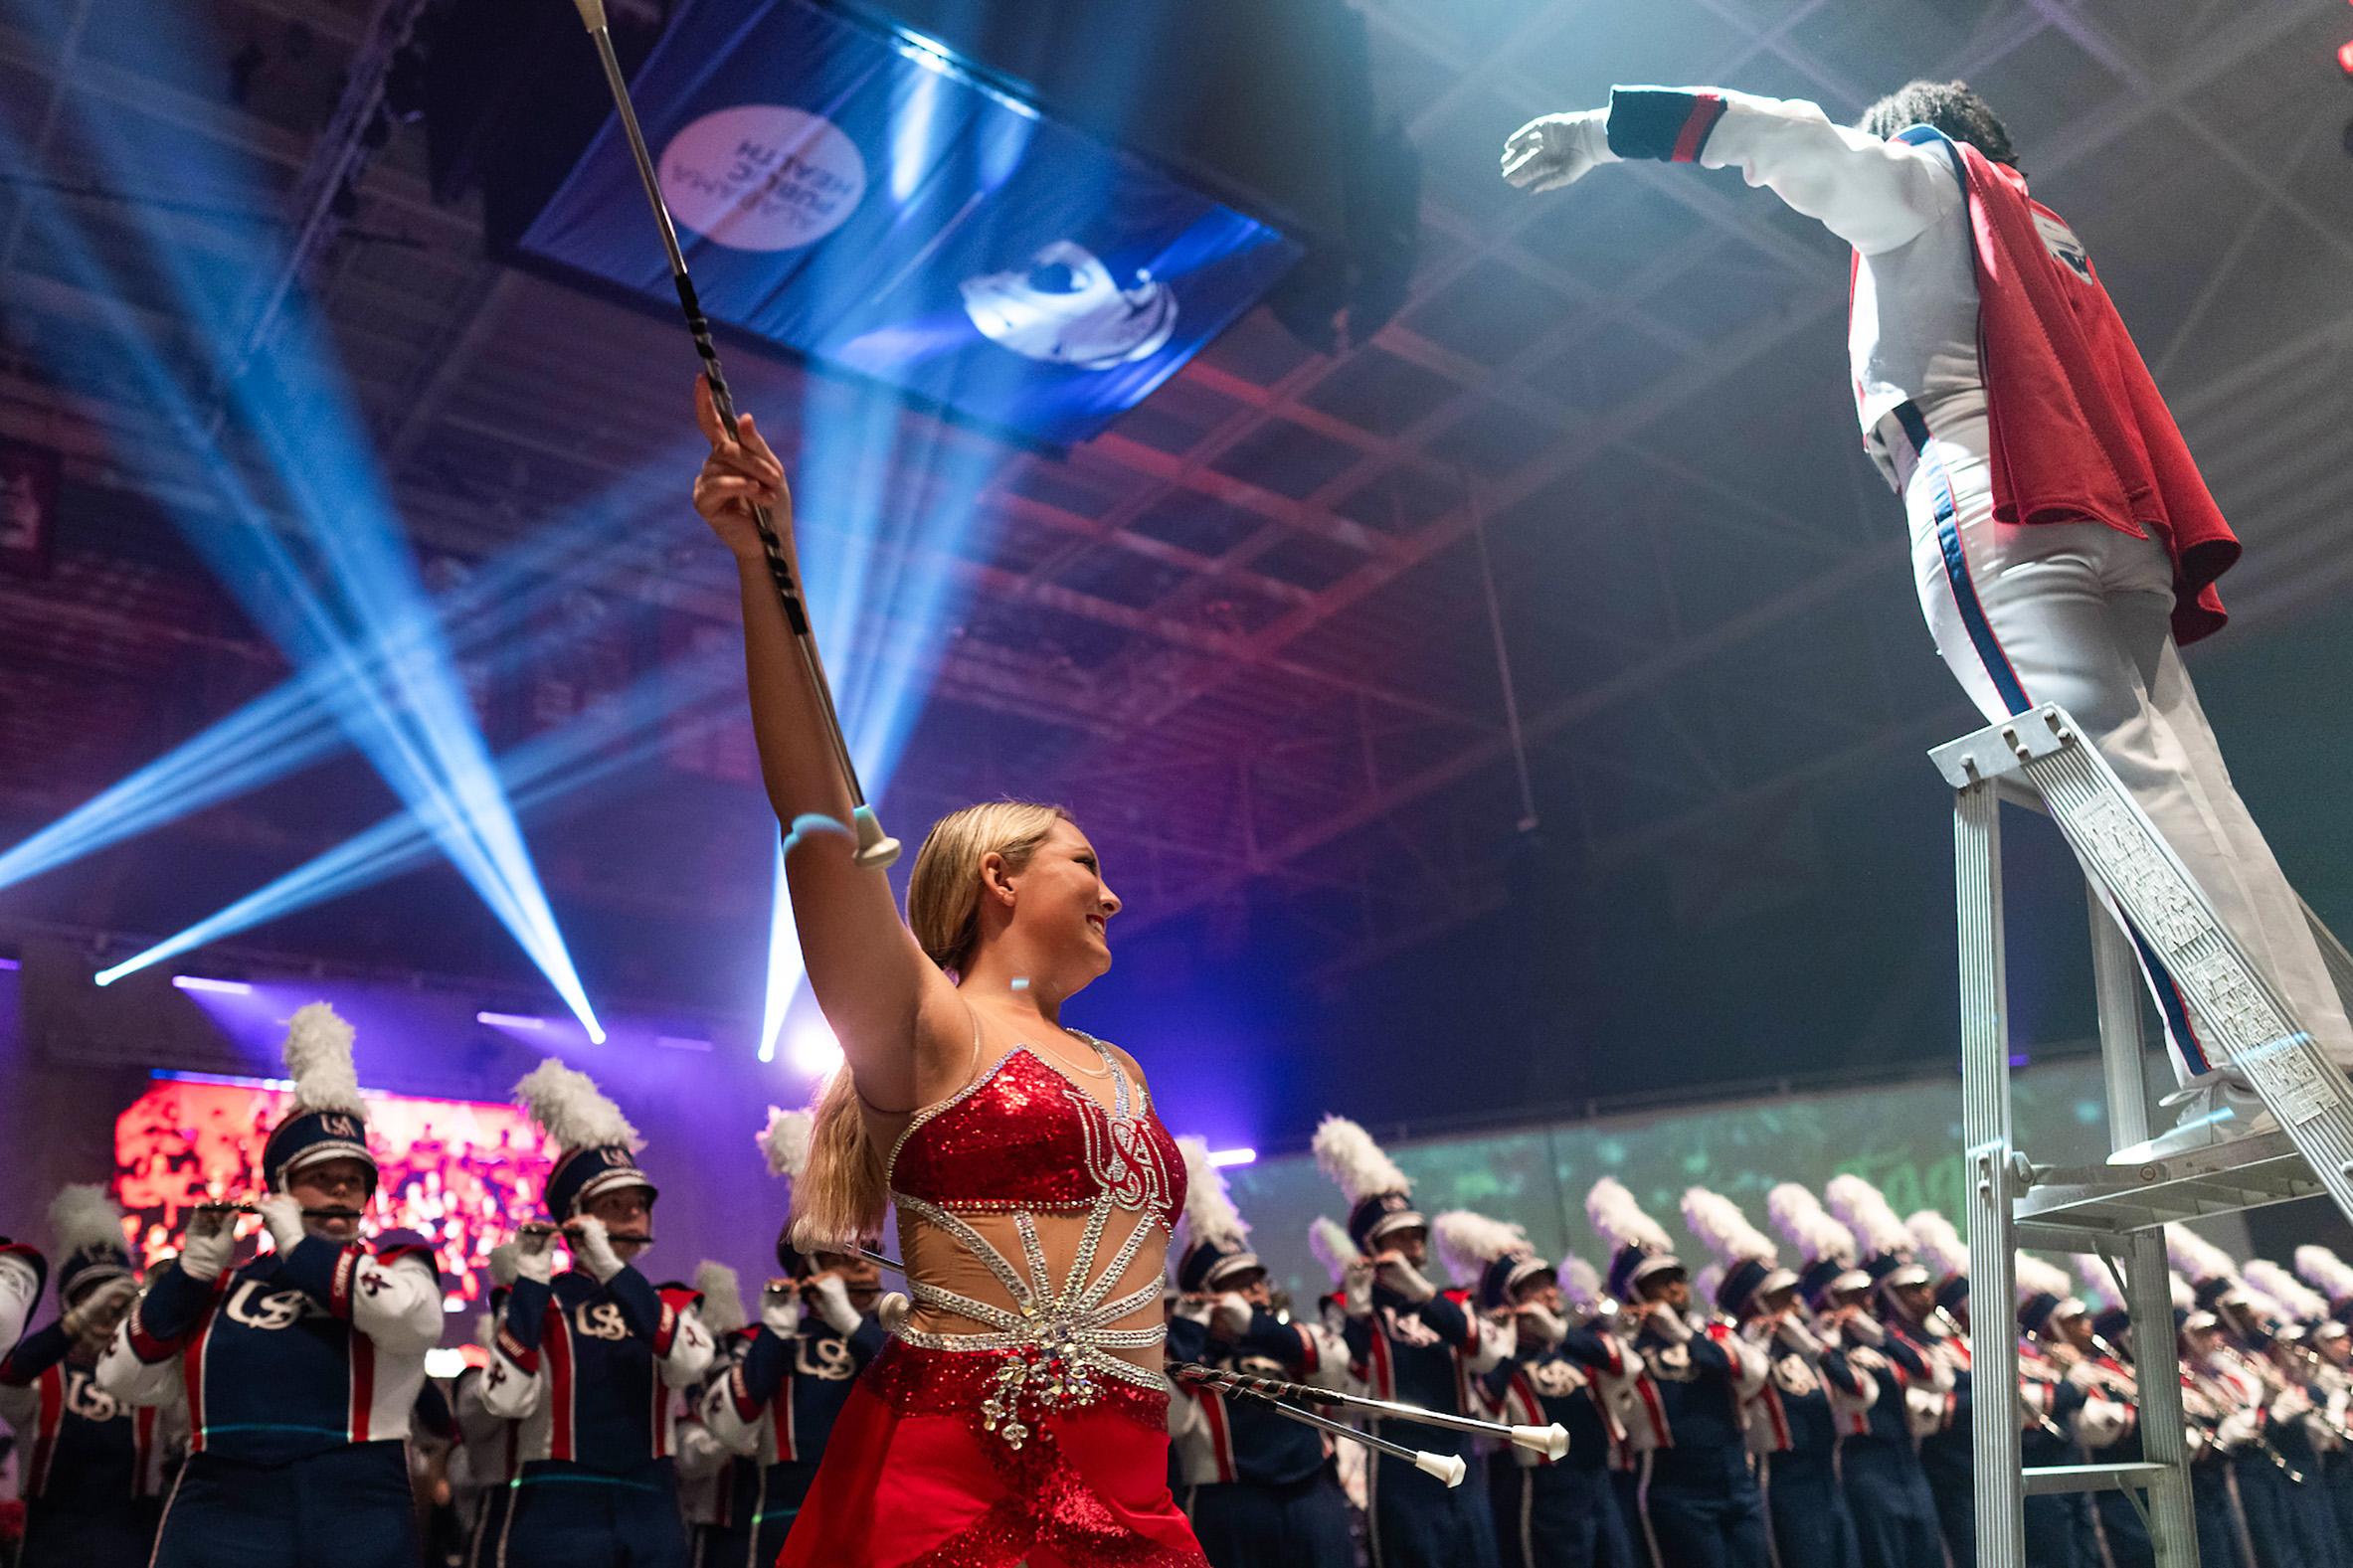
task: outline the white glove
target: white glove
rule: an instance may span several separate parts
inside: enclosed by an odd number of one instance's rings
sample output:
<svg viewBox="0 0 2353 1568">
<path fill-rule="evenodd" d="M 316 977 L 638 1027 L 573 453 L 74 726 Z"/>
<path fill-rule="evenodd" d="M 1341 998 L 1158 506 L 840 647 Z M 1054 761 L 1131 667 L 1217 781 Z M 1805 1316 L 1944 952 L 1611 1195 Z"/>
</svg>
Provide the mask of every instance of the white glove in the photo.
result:
<svg viewBox="0 0 2353 1568">
<path fill-rule="evenodd" d="M 1608 147 L 1606 133 L 1607 109 L 1596 109 L 1541 116 L 1525 124 L 1508 139 L 1502 158 L 1502 176 L 1515 187 L 1534 192 L 1553 191 L 1573 183 L 1602 163 L 1621 161 Z"/>
<path fill-rule="evenodd" d="M 797 1283 L 790 1279 L 770 1279 L 763 1290 L 760 1308 L 760 1319 L 764 1328 L 775 1337 L 788 1340 L 797 1336 L 802 1313 L 802 1303 Z"/>
<path fill-rule="evenodd" d="M 1693 1329 L 1675 1308 L 1663 1302 L 1654 1307 L 1647 1315 L 1647 1323 L 1671 1343 L 1687 1343 L 1693 1336 Z"/>
<path fill-rule="evenodd" d="M 1533 1348 L 1555 1344 L 1564 1339 L 1567 1328 L 1564 1319 L 1539 1303 L 1530 1303 L 1518 1308 L 1518 1339 Z"/>
<path fill-rule="evenodd" d="M 1216 1298 L 1211 1307 L 1210 1326 L 1212 1334 L 1219 1338 L 1228 1340 L 1237 1339 L 1249 1330 L 1253 1315 L 1251 1306 L 1239 1296 L 1229 1294 Z"/>
<path fill-rule="evenodd" d="M 518 1235 L 512 1255 L 517 1280 L 527 1280 L 546 1285 L 552 1281 L 554 1231 L 534 1229 L 525 1231 Z"/>
<path fill-rule="evenodd" d="M 2217 1436 L 2220 1446 L 2227 1451 L 2237 1451 L 2251 1446 L 2258 1441 L 2262 1428 L 2260 1416 L 2256 1411 L 2242 1409 L 2225 1418 L 2219 1425 Z"/>
<path fill-rule="evenodd" d="M 1857 1312 L 1844 1319 L 1840 1326 L 1841 1332 L 1850 1344 L 1876 1347 L 1886 1342 L 1886 1330 L 1878 1320 L 1865 1313 Z"/>
<path fill-rule="evenodd" d="M 848 1300 L 845 1284 L 838 1275 L 825 1275 L 817 1280 L 812 1288 L 816 1312 L 823 1321 L 837 1333 L 845 1337 L 855 1332 L 861 1324 L 861 1315 Z"/>
<path fill-rule="evenodd" d="M 613 1248 L 606 1223 L 592 1215 L 580 1215 L 572 1222 L 573 1250 L 581 1263 L 601 1286 L 621 1273 L 625 1265 Z"/>
<path fill-rule="evenodd" d="M 194 1280 L 209 1282 L 218 1278 L 226 1266 L 235 1246 L 234 1213 L 219 1209 L 200 1209 L 192 1220 L 183 1238 L 178 1264 L 182 1272 Z"/>
<path fill-rule="evenodd" d="M 1343 1308 L 1348 1317 L 1358 1319 L 1369 1317 L 1371 1310 L 1370 1294 L 1373 1270 L 1369 1263 L 1360 1259 L 1348 1265 L 1344 1277 Z"/>
<path fill-rule="evenodd" d="M 277 1254 L 285 1257 L 306 1238 L 301 1201 L 287 1193 L 273 1193 L 260 1200 L 257 1206 Z"/>
<path fill-rule="evenodd" d="M 137 1283 L 128 1277 L 117 1277 L 94 1288 L 64 1315 L 62 1325 L 69 1336 L 80 1339 L 88 1332 L 103 1330 L 109 1334 L 138 1295 Z"/>
<path fill-rule="evenodd" d="M 1393 1260 L 1379 1265 L 1380 1282 L 1389 1289 L 1410 1302 L 1417 1303 L 1428 1301 L 1437 1295 L 1436 1287 L 1414 1267 L 1400 1260 Z"/>
<path fill-rule="evenodd" d="M 1519 1354 L 1519 1324 L 1514 1318 L 1508 1316 L 1499 1321 L 1491 1321 L 1484 1330 L 1487 1337 L 1481 1348 L 1483 1352 L 1490 1353 L 1499 1361 L 1512 1359 Z"/>
</svg>

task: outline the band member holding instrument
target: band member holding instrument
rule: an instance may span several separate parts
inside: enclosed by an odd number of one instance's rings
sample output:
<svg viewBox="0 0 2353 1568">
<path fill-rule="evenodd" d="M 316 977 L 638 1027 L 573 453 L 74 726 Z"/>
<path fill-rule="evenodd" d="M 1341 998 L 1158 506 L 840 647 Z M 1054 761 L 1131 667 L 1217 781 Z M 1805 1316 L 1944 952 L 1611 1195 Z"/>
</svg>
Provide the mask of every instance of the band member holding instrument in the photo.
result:
<svg viewBox="0 0 2353 1568">
<path fill-rule="evenodd" d="M 914 1309 L 851 1392 L 781 1561 L 837 1568 L 914 1560 L 1192 1568 L 1203 1560 L 1169 1487 L 1163 1297 L 1169 1235 L 1185 1196 L 1182 1165 L 1132 1057 L 1061 1023 L 1064 1004 L 1109 967 L 1108 922 L 1121 908 L 1084 833 L 1056 807 L 1005 800 L 970 807 L 935 823 L 916 859 L 902 922 L 885 879 L 859 857 L 854 799 L 833 736 L 827 692 L 781 606 L 760 521 L 767 516 L 779 563 L 796 564 L 784 470 L 749 417 L 723 421 L 706 383 L 697 383 L 698 414 L 713 450 L 695 484 L 694 504 L 738 560 L 755 735 L 770 798 L 786 828 L 786 876 L 812 989 L 846 1058 L 817 1108 L 810 1166 L 794 1192 L 794 1243 L 807 1253 L 869 1246 L 894 1205 Z"/>
<path fill-rule="evenodd" d="M 1180 1385 L 1171 1403 L 1171 1425 L 1179 1478 L 1178 1492 L 1213 1568 L 1350 1568 L 1354 1561 L 1348 1515 L 1329 1437 L 1284 1416 L 1263 1402 L 1230 1396 L 1211 1385 Z M 1167 1342 L 1171 1359 L 1258 1377 L 1338 1389 L 1347 1377 L 1346 1345 L 1319 1323 L 1276 1315 L 1265 1267 L 1248 1244 L 1248 1231 L 1202 1138 L 1178 1138 L 1188 1174 L 1187 1197 L 1175 1273 L 1179 1296 Z"/>
<path fill-rule="evenodd" d="M 815 1478 L 835 1423 L 849 1398 L 854 1380 L 881 1352 L 888 1336 L 873 1311 L 880 1296 L 877 1266 L 861 1256 L 805 1253 L 793 1245 L 788 1224 L 776 1239 L 781 1277 L 769 1280 L 761 1295 L 758 1322 L 746 1325 L 725 1375 L 715 1380 L 704 1400 L 703 1418 L 712 1435 L 731 1453 L 750 1461 L 749 1492 L 741 1499 L 741 1521 L 722 1544 L 731 1555 L 709 1555 L 706 1561 L 765 1568 L 777 1560 Z M 810 1112 L 773 1110 L 760 1141 L 773 1173 L 798 1180 L 807 1168 L 814 1119 Z"/>
<path fill-rule="evenodd" d="M 634 1157 L 643 1140 L 589 1077 L 549 1058 L 516 1085 L 516 1099 L 562 1150 L 548 1180 L 544 1203 L 554 1223 L 524 1226 L 517 1242 L 517 1270 L 480 1397 L 486 1412 L 521 1424 L 519 1449 L 523 1462 L 494 1559 L 508 1568 L 682 1568 L 689 1557 L 671 1457 L 674 1393 L 698 1382 L 713 1361 L 714 1345 L 698 1319 L 692 1291 L 660 1291 L 634 1263 L 652 1244 L 651 1217 L 658 1190 Z M 570 1244 L 572 1268 L 555 1274 L 553 1247 L 559 1232 Z"/>
<path fill-rule="evenodd" d="M 64 1187 L 50 1210 L 50 1236 L 61 1257 L 57 1275 L 61 1317 L 28 1335 L 0 1363 L 0 1414 L 25 1444 L 18 1477 L 27 1518 L 19 1568 L 134 1568 L 147 1562 L 153 1547 L 166 1465 L 184 1435 L 184 1406 L 177 1402 L 134 1410 L 97 1388 L 93 1375 L 98 1359 L 137 1296 L 137 1283 L 125 1245 L 121 1212 L 97 1185 Z"/>
<path fill-rule="evenodd" d="M 1361 1128 L 1344 1118 L 1326 1117 L 1314 1136 L 1314 1155 L 1350 1202 L 1346 1229 L 1361 1256 L 1352 1265 L 1344 1286 L 1344 1336 L 1355 1370 L 1374 1396 L 1457 1415 L 1469 1414 L 1477 1394 L 1475 1381 L 1513 1351 L 1508 1329 L 1484 1321 L 1471 1309 L 1465 1290 L 1442 1290 L 1426 1276 L 1428 1223 L 1410 1204 L 1410 1182 Z M 1368 1466 L 1368 1514 L 1376 1558 L 1388 1568 L 1488 1568 L 1498 1560 L 1483 1458 L 1467 1437 L 1439 1437 L 1472 1468 L 1468 1482 L 1453 1489 L 1391 1454 L 1376 1456 Z"/>
<path fill-rule="evenodd" d="M 378 1183 L 351 1054 L 352 1030 L 325 1003 L 311 1003 L 294 1014 L 284 1046 L 294 1105 L 266 1142 L 262 1163 L 270 1194 L 256 1203 L 273 1250 L 233 1268 L 235 1212 L 223 1205 L 196 1211 L 176 1260 L 158 1270 L 98 1365 L 98 1387 L 133 1406 L 161 1405 L 186 1390 L 192 1454 L 166 1500 L 154 1561 L 161 1568 L 412 1568 L 419 1551 L 405 1445 L 429 1350 L 442 1333 L 442 1293 L 429 1242 L 408 1232 L 383 1232 L 370 1245 L 359 1240 L 360 1221 Z"/>
</svg>

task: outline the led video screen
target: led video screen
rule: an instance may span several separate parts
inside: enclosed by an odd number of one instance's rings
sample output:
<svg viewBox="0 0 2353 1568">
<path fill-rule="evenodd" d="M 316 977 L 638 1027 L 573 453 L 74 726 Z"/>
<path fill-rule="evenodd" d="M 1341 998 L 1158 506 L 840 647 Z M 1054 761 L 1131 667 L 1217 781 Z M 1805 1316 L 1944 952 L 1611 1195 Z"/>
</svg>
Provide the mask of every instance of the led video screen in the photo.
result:
<svg viewBox="0 0 2353 1568">
<path fill-rule="evenodd" d="M 1097 435 L 1265 294 L 1303 253 L 1296 240 L 1031 105 L 924 38 L 800 0 L 687 0 L 631 86 L 703 308 L 719 320 L 998 429 L 1059 445 Z M 666 266 L 619 121 L 608 119 L 516 245 L 521 257 L 676 308 Z"/>
<path fill-rule="evenodd" d="M 381 1184 L 362 1229 L 367 1235 L 389 1228 L 415 1231 L 434 1241 L 449 1311 L 483 1303 L 489 1288 L 486 1259 L 493 1244 L 511 1238 L 516 1215 L 536 1213 L 555 1151 L 515 1106 L 367 1094 L 370 1145 L 380 1164 Z M 290 1094 L 262 1080 L 160 1075 L 114 1122 L 115 1195 L 130 1218 L 132 1253 L 143 1268 L 175 1250 L 191 1207 L 213 1200 L 250 1201 L 264 1193 L 261 1158 L 269 1132 L 284 1116 Z M 241 1223 L 247 1235 L 259 1229 L 258 1217 Z"/>
</svg>

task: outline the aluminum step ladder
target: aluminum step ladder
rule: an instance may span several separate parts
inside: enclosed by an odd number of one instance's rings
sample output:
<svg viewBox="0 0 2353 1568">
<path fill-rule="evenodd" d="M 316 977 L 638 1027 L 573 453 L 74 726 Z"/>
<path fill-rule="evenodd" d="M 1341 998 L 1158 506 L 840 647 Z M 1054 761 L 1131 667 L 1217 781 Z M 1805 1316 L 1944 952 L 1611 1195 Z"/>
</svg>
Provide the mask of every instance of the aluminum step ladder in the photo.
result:
<svg viewBox="0 0 2353 1568">
<path fill-rule="evenodd" d="M 1973 1341 L 1973 1377 L 1982 1389 L 2016 1388 L 2015 1248 L 2095 1254 L 2115 1273 L 2133 1326 L 2143 1462 L 2023 1470 L 2019 1423 L 1994 1416 L 2008 1404 L 1988 1402 L 1972 1429 L 1979 1568 L 2022 1568 L 2024 1495 L 2122 1487 L 2147 1518 L 2159 1568 L 2195 1568 L 2198 1558 L 2163 1226 L 2326 1193 L 2353 1218 L 2353 1089 L 2302 1030 L 2281 997 L 2253 965 L 2147 817 L 2063 708 L 2047 703 L 1933 750 L 1929 756 L 1953 789 L 1967 1203 L 1973 1295 L 2001 1329 Z M 2210 1056 L 2245 1073 L 2281 1130 L 2205 1152 L 2132 1166 L 2038 1167 L 2014 1144 L 2004 957 L 2000 803 L 2006 800 L 2051 815 L 2087 869 L 2096 988 L 2111 1148 L 2128 1148 L 2150 1135 L 2142 1066 L 2142 986 L 2131 947 L 2101 905 L 2103 888 L 2165 964 L 2199 1016 Z M 2353 958 L 2305 907 L 2339 994 L 2353 993 Z"/>
</svg>

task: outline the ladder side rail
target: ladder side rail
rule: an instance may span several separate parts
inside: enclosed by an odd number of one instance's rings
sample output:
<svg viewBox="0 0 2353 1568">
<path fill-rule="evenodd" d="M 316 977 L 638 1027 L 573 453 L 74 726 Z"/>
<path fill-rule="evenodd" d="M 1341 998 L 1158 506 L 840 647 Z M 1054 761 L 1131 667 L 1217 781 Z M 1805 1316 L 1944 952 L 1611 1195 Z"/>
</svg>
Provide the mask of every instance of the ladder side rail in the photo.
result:
<svg viewBox="0 0 2353 1568">
<path fill-rule="evenodd" d="M 2148 1487 L 2146 1511 L 2158 1568 L 2198 1568 L 2200 1557 L 2191 1489 L 2190 1454 L 2182 1398 L 2178 1340 L 2174 1325 L 2167 1257 L 2161 1229 L 2133 1233 L 2122 1252 L 2124 1301 L 2132 1327 L 2132 1348 L 2139 1405 L 2142 1452 L 2145 1459 L 2165 1469 Z"/>
<path fill-rule="evenodd" d="M 2150 1136 L 2142 1060 L 2145 1044 L 2141 1003 L 2142 992 L 2137 960 L 2124 934 L 2108 910 L 2099 887 L 2086 876 L 2093 973 L 2111 1151 L 2143 1142 Z"/>
<path fill-rule="evenodd" d="M 1985 1317 L 1992 1331 L 1973 1343 L 1973 1381 L 1992 1398 L 1971 1427 L 1979 1568 L 2024 1568 L 2022 1426 L 2013 1407 L 2018 1400 L 2018 1351 L 2012 1307 L 2016 1292 L 2012 1209 L 2010 1073 L 2001 888 L 1999 795 L 1989 783 L 1956 789 L 1954 819 L 1967 1218 L 1973 1298 L 1992 1306 Z"/>
<path fill-rule="evenodd" d="M 2059 747 L 2021 762 L 2021 769 L 2040 788 L 2052 815 L 2165 964 L 2203 1022 L 2209 1047 L 2219 1047 L 2221 1059 L 2244 1073 L 2343 1211 L 2353 1217 L 2353 1087 L 2299 1027 L 2283 1000 L 2217 918 L 2209 902 L 2137 804 L 2061 709 L 2048 708 L 2017 722 L 2044 717 L 2059 735 Z"/>
</svg>

